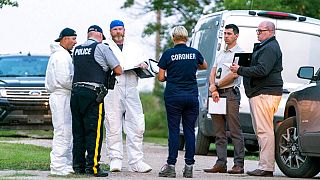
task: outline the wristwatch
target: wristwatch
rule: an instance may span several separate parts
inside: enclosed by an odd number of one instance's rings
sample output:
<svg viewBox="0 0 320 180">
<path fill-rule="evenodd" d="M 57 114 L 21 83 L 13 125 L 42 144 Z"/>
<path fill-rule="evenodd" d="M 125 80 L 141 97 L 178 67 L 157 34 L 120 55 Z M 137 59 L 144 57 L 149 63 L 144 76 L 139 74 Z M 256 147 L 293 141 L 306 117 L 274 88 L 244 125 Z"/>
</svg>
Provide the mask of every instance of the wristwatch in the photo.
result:
<svg viewBox="0 0 320 180">
<path fill-rule="evenodd" d="M 216 83 L 215 86 L 218 91 L 219 88 L 218 83 Z"/>
</svg>

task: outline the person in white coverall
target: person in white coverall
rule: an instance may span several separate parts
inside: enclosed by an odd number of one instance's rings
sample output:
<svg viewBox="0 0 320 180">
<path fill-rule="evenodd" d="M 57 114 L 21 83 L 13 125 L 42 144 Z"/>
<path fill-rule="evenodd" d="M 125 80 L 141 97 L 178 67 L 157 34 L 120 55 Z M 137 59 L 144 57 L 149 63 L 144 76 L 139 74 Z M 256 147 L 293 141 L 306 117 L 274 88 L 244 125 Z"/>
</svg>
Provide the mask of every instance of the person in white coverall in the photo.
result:
<svg viewBox="0 0 320 180">
<path fill-rule="evenodd" d="M 52 150 L 50 154 L 51 164 L 50 163 L 51 174 L 58 175 L 66 175 L 73 173 L 72 160 L 72 119 L 70 107 L 70 101 L 73 76 L 73 67 L 71 53 L 72 49 L 77 42 L 76 39 L 77 33 L 72 29 L 66 28 L 61 31 L 59 37 L 55 41 L 60 43 L 50 45 L 52 53 L 49 60 L 46 72 L 45 87 L 50 94 L 49 103 L 52 115 L 52 121 L 54 132 L 52 146 Z"/>
<path fill-rule="evenodd" d="M 126 136 L 126 143 L 128 159 L 128 170 L 134 172 L 149 172 L 153 169 L 143 161 L 143 136 L 145 129 L 145 123 L 143 111 L 137 87 L 139 78 L 133 70 L 126 70 L 138 66 L 142 68 L 147 68 L 148 66 L 145 62 L 144 55 L 137 45 L 126 41 L 124 42 L 125 29 L 123 21 L 115 20 L 110 23 L 110 31 L 111 39 L 107 42 L 123 68 L 125 72 L 121 75 L 116 77 L 116 82 L 114 90 L 110 90 L 105 98 L 105 112 L 106 122 L 105 120 L 106 134 L 107 154 L 110 159 L 110 172 L 121 172 L 123 156 L 122 128 Z"/>
</svg>

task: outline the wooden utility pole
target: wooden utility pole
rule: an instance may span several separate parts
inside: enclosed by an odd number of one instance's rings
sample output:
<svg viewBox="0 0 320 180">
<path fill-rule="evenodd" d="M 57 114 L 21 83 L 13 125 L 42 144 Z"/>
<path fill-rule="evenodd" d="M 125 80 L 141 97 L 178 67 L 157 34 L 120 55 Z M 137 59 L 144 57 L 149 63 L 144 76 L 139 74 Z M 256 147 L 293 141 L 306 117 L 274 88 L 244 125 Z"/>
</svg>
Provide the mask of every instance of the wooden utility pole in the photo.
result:
<svg viewBox="0 0 320 180">
<path fill-rule="evenodd" d="M 161 45 L 160 30 L 161 32 L 161 10 L 157 10 L 156 15 L 156 22 L 157 26 L 156 37 L 155 41 L 156 39 L 156 50 L 155 55 L 156 61 L 159 61 L 160 57 Z"/>
</svg>

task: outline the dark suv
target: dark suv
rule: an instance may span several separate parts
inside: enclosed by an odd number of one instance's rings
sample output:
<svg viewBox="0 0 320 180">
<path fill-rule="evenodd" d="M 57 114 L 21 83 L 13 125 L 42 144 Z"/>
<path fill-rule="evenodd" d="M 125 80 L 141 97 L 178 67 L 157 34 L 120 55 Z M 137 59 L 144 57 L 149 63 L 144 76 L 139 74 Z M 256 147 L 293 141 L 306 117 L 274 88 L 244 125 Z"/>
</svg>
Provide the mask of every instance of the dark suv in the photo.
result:
<svg viewBox="0 0 320 180">
<path fill-rule="evenodd" d="M 285 107 L 284 118 L 285 119 L 276 131 L 276 161 L 281 171 L 286 175 L 290 177 L 312 177 L 319 173 L 320 169 L 319 163 L 320 151 L 320 68 L 314 75 L 314 67 L 309 67 L 305 66 L 300 68 L 297 74 L 299 78 L 311 80 L 309 84 L 303 86 L 290 94 Z"/>
<path fill-rule="evenodd" d="M 20 54 L 15 55 L 0 55 L 0 129 L 52 129 L 51 116 L 49 105 L 49 93 L 46 91 L 44 83 L 47 64 L 48 64 L 49 56 L 42 55 Z"/>
</svg>

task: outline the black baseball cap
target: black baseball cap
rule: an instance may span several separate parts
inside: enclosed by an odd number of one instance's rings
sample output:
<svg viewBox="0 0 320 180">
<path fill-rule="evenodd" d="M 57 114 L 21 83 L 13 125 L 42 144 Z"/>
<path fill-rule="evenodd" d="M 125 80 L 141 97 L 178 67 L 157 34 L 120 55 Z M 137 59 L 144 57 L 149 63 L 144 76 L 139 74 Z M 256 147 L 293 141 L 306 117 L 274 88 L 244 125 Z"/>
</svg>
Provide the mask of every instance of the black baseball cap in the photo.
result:
<svg viewBox="0 0 320 180">
<path fill-rule="evenodd" d="M 77 36 L 76 31 L 70 28 L 64 28 L 60 33 L 59 37 L 54 41 L 56 42 L 60 42 L 61 39 L 66 36 Z"/>
<path fill-rule="evenodd" d="M 103 33 L 102 27 L 101 29 L 98 25 L 93 25 L 88 28 L 88 33 L 92 31 L 94 31 L 102 33 L 103 37 L 103 41 L 104 40 L 106 39 Z"/>
</svg>

